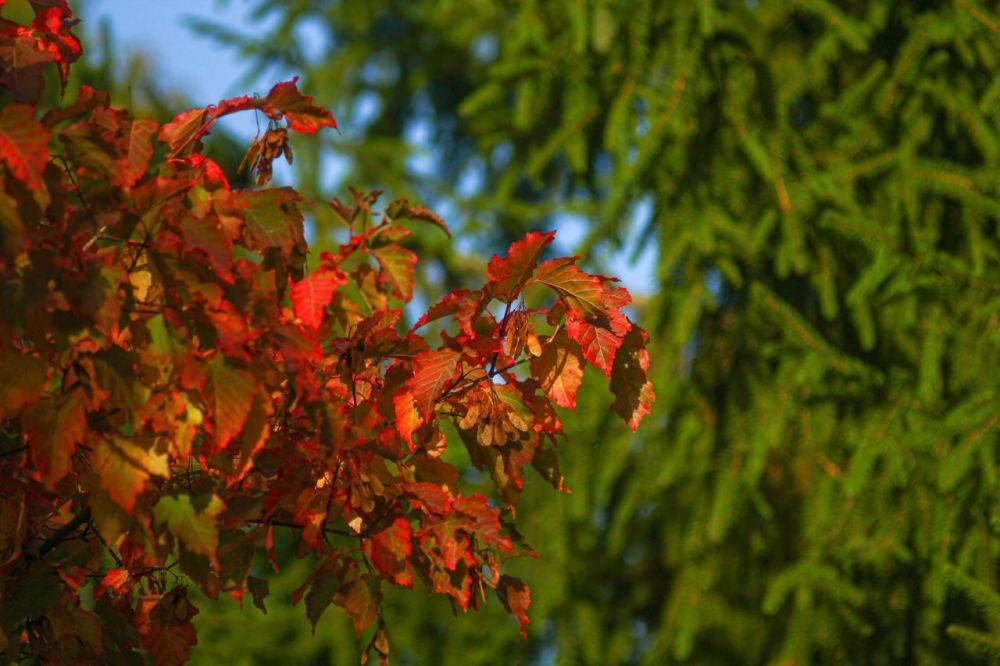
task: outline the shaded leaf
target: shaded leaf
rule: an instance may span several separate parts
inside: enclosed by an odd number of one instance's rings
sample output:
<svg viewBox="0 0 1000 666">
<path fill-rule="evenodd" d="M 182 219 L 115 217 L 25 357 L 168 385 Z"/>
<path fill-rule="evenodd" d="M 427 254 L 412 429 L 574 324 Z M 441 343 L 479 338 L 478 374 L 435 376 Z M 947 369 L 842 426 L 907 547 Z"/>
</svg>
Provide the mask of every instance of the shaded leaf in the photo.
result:
<svg viewBox="0 0 1000 666">
<path fill-rule="evenodd" d="M 52 487 L 70 472 L 71 457 L 79 443 L 83 441 L 87 426 L 85 406 L 80 391 L 74 391 L 59 398 L 45 398 L 28 407 L 23 413 L 22 422 L 30 447 L 32 458 L 46 486 Z"/>
<path fill-rule="evenodd" d="M 547 341 L 542 345 L 542 355 L 530 359 L 531 374 L 539 380 L 542 388 L 558 405 L 568 408 L 575 408 L 577 391 L 582 383 L 583 373 L 583 360 L 578 344 L 561 332 L 556 338 Z"/>
<path fill-rule="evenodd" d="M 222 449 L 241 431 L 245 423 L 252 404 L 254 383 L 250 376 L 244 371 L 235 369 L 229 366 L 222 355 L 217 355 L 208 366 L 211 383 L 211 411 L 214 415 L 216 448 Z"/>
<path fill-rule="evenodd" d="M 650 362 L 649 354 L 646 349 L 646 333 L 634 324 L 615 354 L 611 375 L 610 388 L 615 397 L 613 408 L 628 424 L 633 431 L 637 429 L 640 422 L 651 410 L 655 398 L 652 382 L 648 380 L 646 375 Z"/>
<path fill-rule="evenodd" d="M 219 543 L 218 529 L 216 519 L 224 508 L 222 500 L 216 495 L 195 497 L 187 492 L 161 496 L 153 508 L 153 515 L 157 524 L 165 526 L 168 532 L 181 541 L 189 551 L 207 556 L 218 566 L 216 551 Z"/>
</svg>

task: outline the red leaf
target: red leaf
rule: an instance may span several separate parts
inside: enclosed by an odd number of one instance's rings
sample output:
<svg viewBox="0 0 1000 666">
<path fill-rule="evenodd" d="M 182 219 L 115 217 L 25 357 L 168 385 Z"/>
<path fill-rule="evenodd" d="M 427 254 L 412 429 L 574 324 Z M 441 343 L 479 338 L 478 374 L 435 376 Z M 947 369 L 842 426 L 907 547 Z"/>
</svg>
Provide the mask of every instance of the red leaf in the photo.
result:
<svg viewBox="0 0 1000 666">
<path fill-rule="evenodd" d="M 65 85 L 68 74 L 69 65 L 80 57 L 82 50 L 79 40 L 71 32 L 71 27 L 79 21 L 72 19 L 72 12 L 66 4 L 61 1 L 52 6 L 40 9 L 36 0 L 36 16 L 31 26 L 36 32 L 46 37 L 46 47 L 54 56 L 54 60 L 59 68 L 62 84 Z"/>
<path fill-rule="evenodd" d="M 397 518 L 391 526 L 379 532 L 373 538 L 362 541 L 362 550 L 377 568 L 398 585 L 410 587 L 413 580 L 413 572 L 408 559 L 412 551 L 411 530 L 409 523 L 405 519 Z"/>
<path fill-rule="evenodd" d="M 490 506 L 486 497 L 479 493 L 455 498 L 453 505 L 455 511 L 467 519 L 463 527 L 469 531 L 497 545 L 503 550 L 510 550 L 512 546 L 509 538 L 503 535 L 503 530 L 498 510 Z"/>
<path fill-rule="evenodd" d="M 498 595 L 505 608 L 516 617 L 520 625 L 520 634 L 525 640 L 527 636 L 525 629 L 530 623 L 527 612 L 531 602 L 530 589 L 528 585 L 519 579 L 505 575 L 501 575 L 497 588 Z"/>
<path fill-rule="evenodd" d="M 203 252 L 210 261 L 213 269 L 219 277 L 229 283 L 233 283 L 232 268 L 233 250 L 232 243 L 217 223 L 215 216 L 204 218 L 199 218 L 188 216 L 181 221 L 179 226 L 184 238 L 185 246 L 190 250 Z"/>
<path fill-rule="evenodd" d="M 296 316 L 302 321 L 303 325 L 315 329 L 321 325 L 325 309 L 332 299 L 333 295 L 337 288 L 346 282 L 345 276 L 331 271 L 317 271 L 300 281 L 292 284 L 290 294 Z"/>
<path fill-rule="evenodd" d="M 7 164 L 13 176 L 35 191 L 44 188 L 42 173 L 49 159 L 49 134 L 43 125 L 34 119 L 34 109 L 30 106 L 22 104 L 11 104 L 0 110 L 0 160 Z"/>
<path fill-rule="evenodd" d="M 469 335 L 473 334 L 472 324 L 473 318 L 481 308 L 482 292 L 463 289 L 453 291 L 436 304 L 430 307 L 426 313 L 414 324 L 413 331 L 429 323 L 447 316 L 454 316 L 455 320 L 464 332 Z"/>
<path fill-rule="evenodd" d="M 611 375 L 610 387 L 615 397 L 613 408 L 628 424 L 633 431 L 637 429 L 640 422 L 650 411 L 655 398 L 653 387 L 646 374 L 650 363 L 649 355 L 646 349 L 647 333 L 633 324 L 616 353 Z"/>
<path fill-rule="evenodd" d="M 506 302 L 513 300 L 530 278 L 545 247 L 551 243 L 555 235 L 554 231 L 546 233 L 531 232 L 511 245 L 506 256 L 502 258 L 494 255 L 488 263 L 487 274 L 494 296 Z"/>
<path fill-rule="evenodd" d="M 86 85 L 80 85 L 76 101 L 68 107 L 52 109 L 45 113 L 43 117 L 43 124 L 49 127 L 53 127 L 65 121 L 77 119 L 90 113 L 100 107 L 107 107 L 110 103 L 109 94 L 105 91 L 98 91 Z"/>
<path fill-rule="evenodd" d="M 413 360 L 413 375 L 408 384 L 415 403 L 421 414 L 425 420 L 429 417 L 437 400 L 445 389 L 458 375 L 460 354 L 450 349 L 442 349 L 418 353 Z"/>
<path fill-rule="evenodd" d="M 452 509 L 452 496 L 444 485 L 428 482 L 404 482 L 401 486 L 406 495 L 417 501 L 422 508 L 430 514 L 445 515 Z"/>
<path fill-rule="evenodd" d="M 576 408 L 576 394 L 582 382 L 583 372 L 583 359 L 578 345 L 561 332 L 557 337 L 544 343 L 541 356 L 530 358 L 530 366 L 532 375 L 539 380 L 542 388 L 553 400 L 556 404 L 566 408 Z"/>
<path fill-rule="evenodd" d="M 210 408 L 214 416 L 215 449 L 222 449 L 241 431 L 245 423 L 253 401 L 253 381 L 246 372 L 232 368 L 227 365 L 223 356 L 217 355 L 208 366 L 211 380 L 211 397 Z"/>
<path fill-rule="evenodd" d="M 174 152 L 192 141 L 208 118 L 208 109 L 202 108 L 195 108 L 183 112 L 177 115 L 169 122 L 161 127 L 158 137 L 160 141 L 166 143 Z"/>
<path fill-rule="evenodd" d="M 270 114 L 277 112 L 282 113 L 289 124 L 289 128 L 295 131 L 307 134 L 315 134 L 320 128 L 328 126 L 337 129 L 337 124 L 333 116 L 328 109 L 313 105 L 311 97 L 302 95 L 297 88 L 296 83 L 299 77 L 295 77 L 290 81 L 277 83 L 263 100 L 263 109 Z"/>
<path fill-rule="evenodd" d="M 585 320 L 576 315 L 575 311 L 571 311 L 566 322 L 566 331 L 570 338 L 578 342 L 585 358 L 610 377 L 615 354 L 622 342 L 622 337 L 609 327 L 614 324 L 606 320 L 595 322 Z"/>
</svg>

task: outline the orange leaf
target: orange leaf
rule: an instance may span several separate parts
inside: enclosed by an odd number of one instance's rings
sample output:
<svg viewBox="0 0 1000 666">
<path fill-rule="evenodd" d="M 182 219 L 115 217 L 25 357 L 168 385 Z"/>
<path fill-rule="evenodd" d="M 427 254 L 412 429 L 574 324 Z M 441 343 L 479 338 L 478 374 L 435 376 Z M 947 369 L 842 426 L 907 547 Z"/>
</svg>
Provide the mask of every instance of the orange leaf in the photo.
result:
<svg viewBox="0 0 1000 666">
<path fill-rule="evenodd" d="M 51 488 L 70 472 L 71 457 L 79 443 L 83 441 L 87 426 L 85 405 L 79 392 L 74 391 L 59 399 L 45 398 L 27 408 L 23 413 L 22 422 L 30 447 L 32 457 L 45 484 Z"/>
<path fill-rule="evenodd" d="M 541 356 L 530 358 L 530 367 L 533 376 L 538 379 L 543 390 L 559 405 L 566 408 L 576 408 L 576 394 L 582 382 L 583 372 L 583 360 L 578 344 L 561 332 L 557 337 L 546 342 L 543 346 Z"/>
</svg>

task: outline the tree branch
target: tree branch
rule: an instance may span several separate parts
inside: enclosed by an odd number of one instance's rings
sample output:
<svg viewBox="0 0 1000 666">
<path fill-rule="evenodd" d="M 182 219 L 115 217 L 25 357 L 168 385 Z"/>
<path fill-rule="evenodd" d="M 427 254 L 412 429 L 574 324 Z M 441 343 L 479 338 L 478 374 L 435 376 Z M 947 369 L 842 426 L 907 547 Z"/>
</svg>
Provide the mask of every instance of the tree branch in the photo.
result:
<svg viewBox="0 0 1000 666">
<path fill-rule="evenodd" d="M 34 554 L 28 557 L 33 560 L 40 560 L 60 544 L 67 539 L 81 526 L 89 522 L 92 516 L 89 508 L 85 508 L 74 516 L 72 519 L 60 528 L 53 534 L 42 542 Z"/>
</svg>

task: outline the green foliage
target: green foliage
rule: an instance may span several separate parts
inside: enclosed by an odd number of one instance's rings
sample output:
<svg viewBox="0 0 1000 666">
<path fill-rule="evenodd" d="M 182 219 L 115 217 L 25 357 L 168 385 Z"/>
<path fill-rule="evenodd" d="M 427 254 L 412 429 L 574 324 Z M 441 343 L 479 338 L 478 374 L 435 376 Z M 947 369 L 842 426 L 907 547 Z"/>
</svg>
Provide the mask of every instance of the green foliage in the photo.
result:
<svg viewBox="0 0 1000 666">
<path fill-rule="evenodd" d="M 996 594 L 1000 562 L 1000 181 L 1000 6 L 982 1 L 709 0 L 698 2 L 635 0 L 284 2 L 256 0 L 257 12 L 278 17 L 273 30 L 242 36 L 201 25 L 263 67 L 279 52 L 323 104 L 333 105 L 345 131 L 301 160 L 303 188 L 322 194 L 320 155 L 331 148 L 350 158 L 353 182 L 387 181 L 395 193 L 437 198 L 489 243 L 562 223 L 568 211 L 588 221 L 579 252 L 597 265 L 630 233 L 657 250 L 657 270 L 641 308 L 651 336 L 651 376 L 659 399 L 648 422 L 635 436 L 616 424 L 593 376 L 585 377 L 564 474 L 573 494 L 552 501 L 527 484 L 524 532 L 542 558 L 526 567 L 535 606 L 527 643 L 483 633 L 487 619 L 444 625 L 445 609 L 412 598 L 398 603 L 395 641 L 405 663 L 668 663 L 929 663 L 996 658 L 1000 628 Z M 308 59 L 293 37 L 305 24 L 324 32 L 327 48 L 319 58 Z M 446 280 L 461 280 L 465 263 L 442 253 Z M 423 144 L 407 139 L 420 123 L 431 127 Z M 430 152 L 431 176 L 412 165 Z"/>
</svg>

